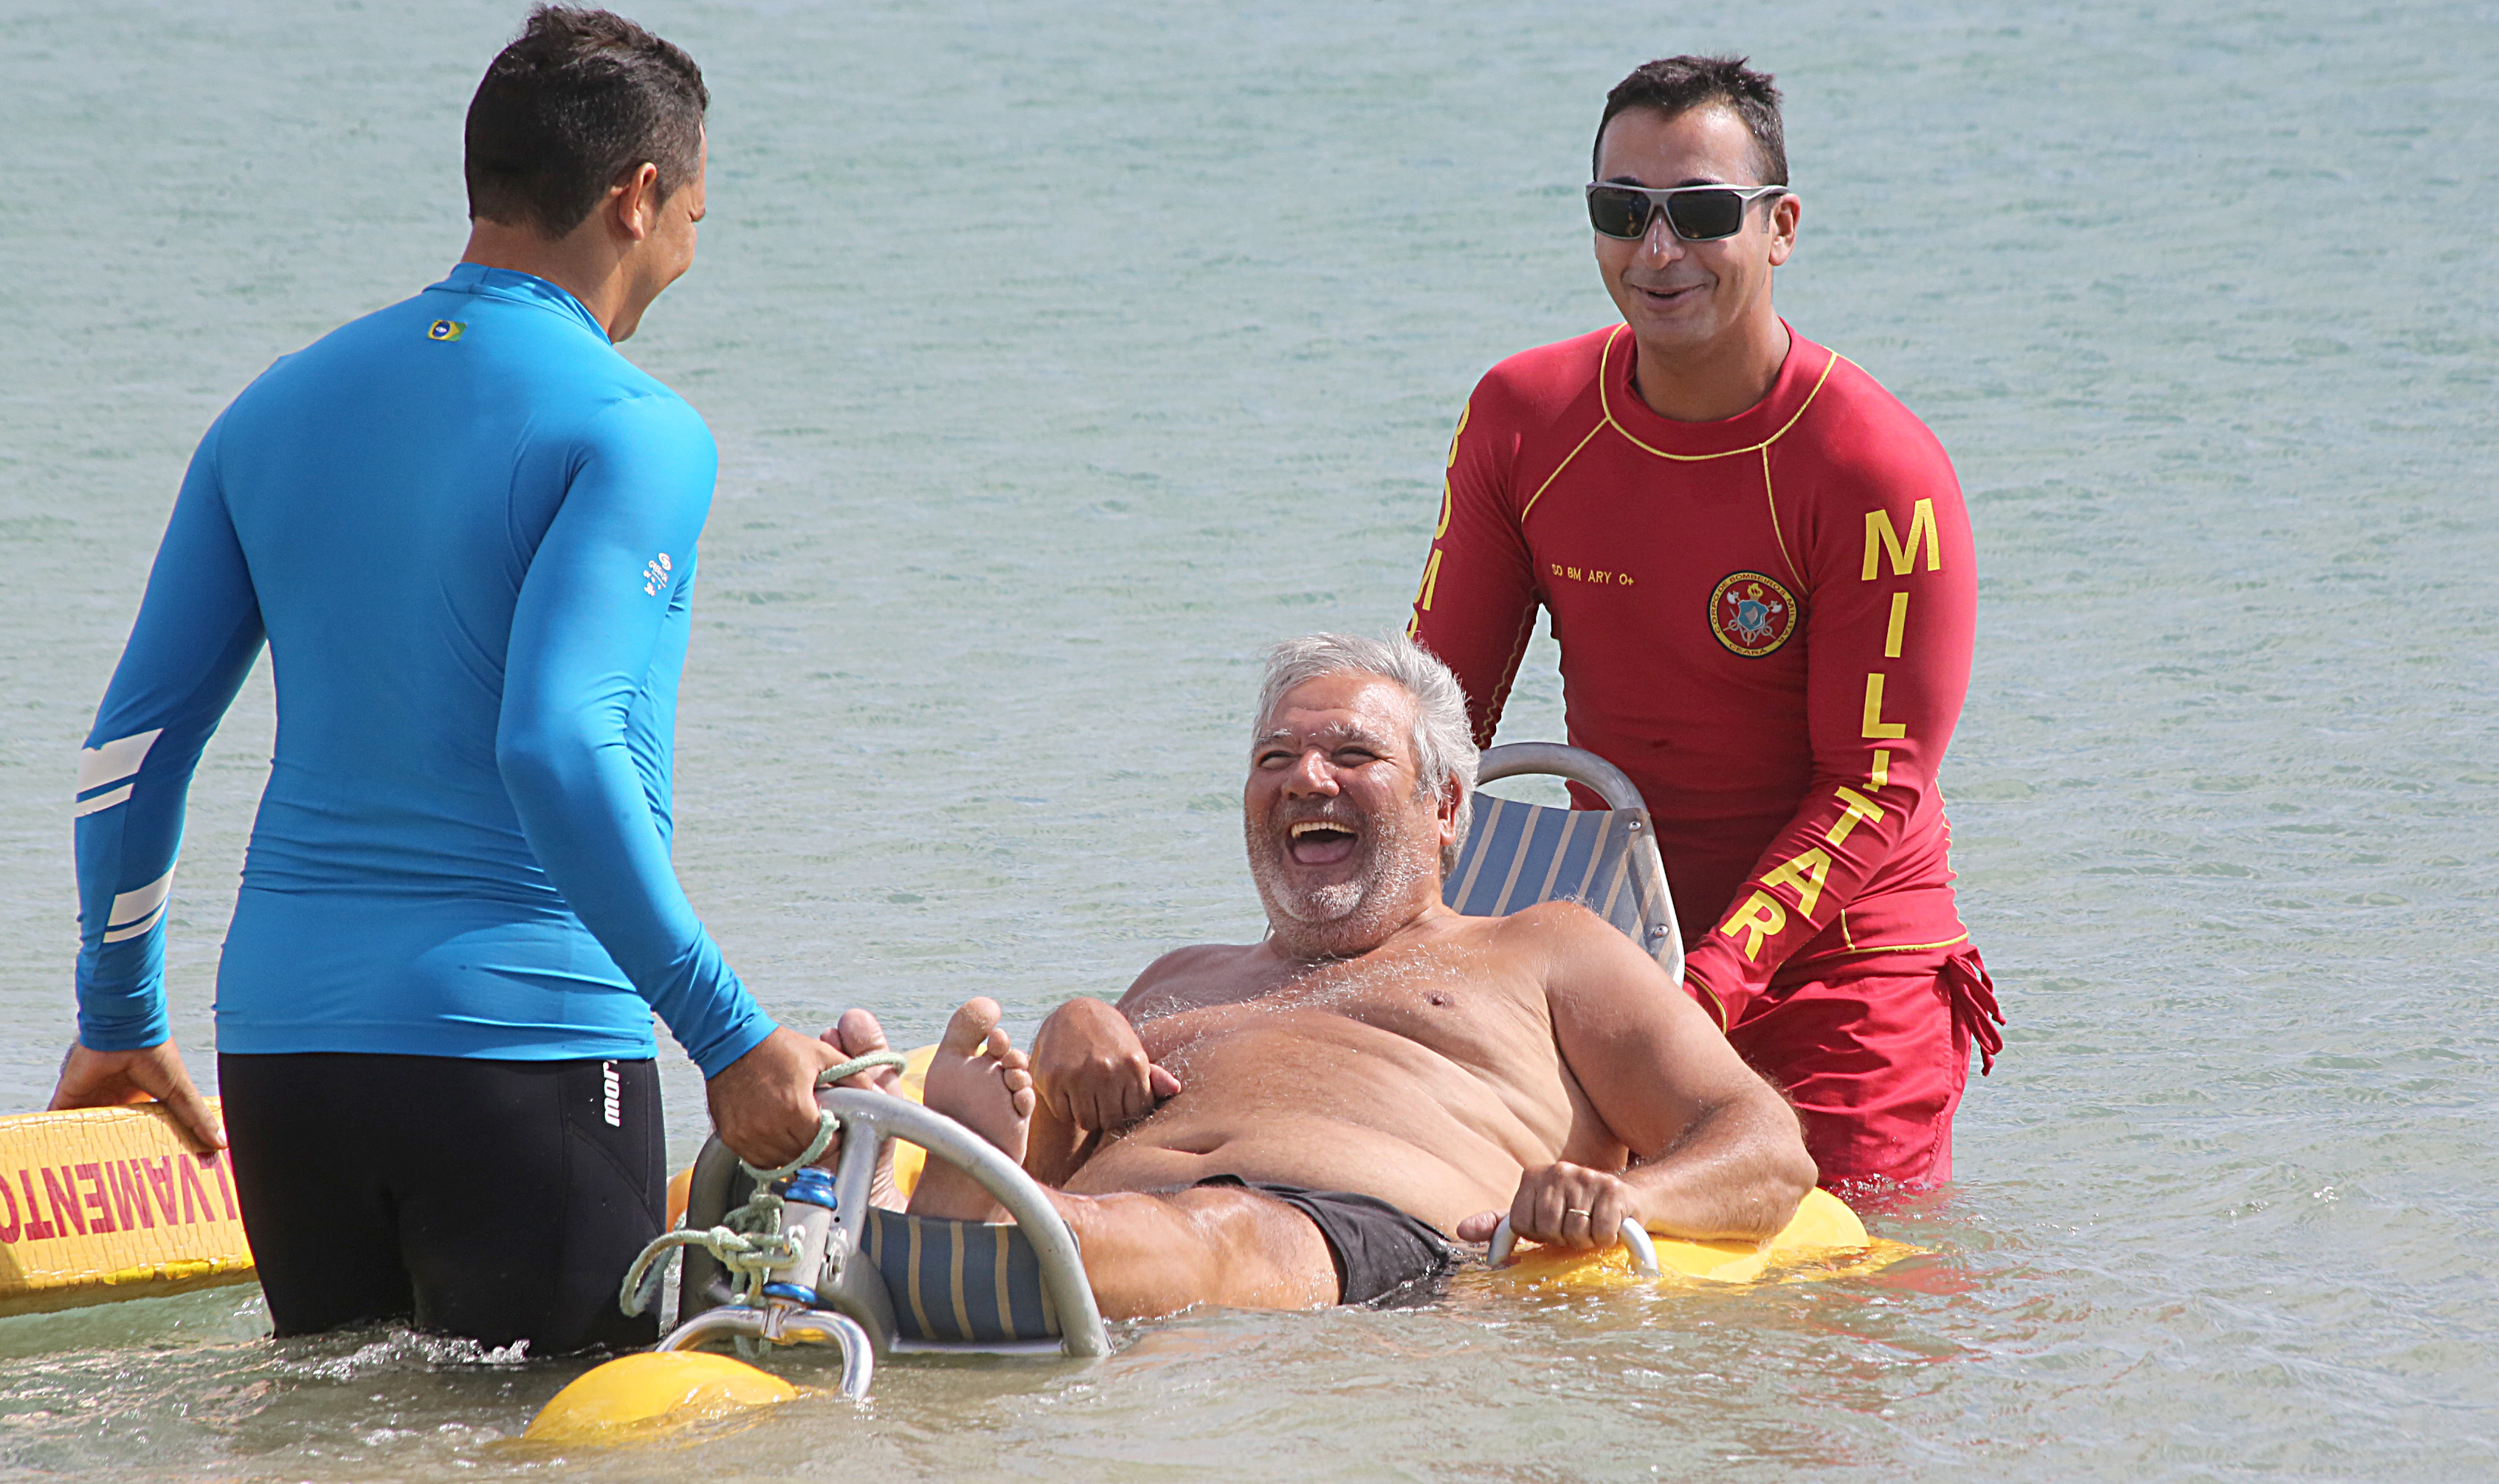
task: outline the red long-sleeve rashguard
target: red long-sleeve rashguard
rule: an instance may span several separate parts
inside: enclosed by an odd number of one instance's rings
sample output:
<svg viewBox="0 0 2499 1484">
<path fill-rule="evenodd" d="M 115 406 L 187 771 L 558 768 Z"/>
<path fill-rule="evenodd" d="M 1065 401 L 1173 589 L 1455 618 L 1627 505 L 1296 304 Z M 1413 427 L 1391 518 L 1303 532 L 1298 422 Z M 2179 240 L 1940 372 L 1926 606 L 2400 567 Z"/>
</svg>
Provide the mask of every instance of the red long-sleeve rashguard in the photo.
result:
<svg viewBox="0 0 2499 1484">
<path fill-rule="evenodd" d="M 1798 337 L 1765 401 L 1727 421 L 1682 424 L 1655 414 L 1632 388 L 1635 340 L 1621 325 L 1509 358 L 1478 383 L 1453 438 L 1439 525 L 1414 605 L 1413 635 L 1453 667 L 1468 693 L 1478 742 L 1489 743 L 1540 604 L 1549 611 L 1560 647 L 1570 740 L 1622 767 L 1648 801 L 1688 944 L 1687 978 L 1699 1000 L 1732 1029 L 1760 1002 L 1774 977 L 1845 956 L 1942 949 L 1967 939 L 1955 907 L 1936 773 L 1966 691 L 1974 636 L 1975 557 L 1964 504 L 1947 455 L 1922 423 L 1852 362 Z"/>
</svg>

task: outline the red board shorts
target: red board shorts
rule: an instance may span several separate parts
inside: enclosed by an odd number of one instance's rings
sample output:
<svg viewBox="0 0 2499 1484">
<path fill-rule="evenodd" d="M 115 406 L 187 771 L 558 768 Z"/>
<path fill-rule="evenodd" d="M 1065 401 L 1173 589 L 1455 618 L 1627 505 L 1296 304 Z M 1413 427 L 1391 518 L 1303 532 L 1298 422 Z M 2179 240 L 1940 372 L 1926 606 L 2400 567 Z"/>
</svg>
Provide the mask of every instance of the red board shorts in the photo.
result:
<svg viewBox="0 0 2499 1484">
<path fill-rule="evenodd" d="M 1910 953 L 1869 953 L 1822 966 L 1807 965 L 1794 982 L 1779 982 L 1729 1033 L 1729 1041 L 1745 1060 L 1786 1091 L 1801 1116 L 1805 1142 L 1826 1189 L 1879 1180 L 1916 1189 L 1950 1179 L 1952 1121 L 1964 1087 L 1973 1039 L 1982 1050 L 1983 1076 L 2002 1043 L 1995 1028 L 2002 1022 L 1983 962 L 1974 947 L 1964 945 Z"/>
</svg>

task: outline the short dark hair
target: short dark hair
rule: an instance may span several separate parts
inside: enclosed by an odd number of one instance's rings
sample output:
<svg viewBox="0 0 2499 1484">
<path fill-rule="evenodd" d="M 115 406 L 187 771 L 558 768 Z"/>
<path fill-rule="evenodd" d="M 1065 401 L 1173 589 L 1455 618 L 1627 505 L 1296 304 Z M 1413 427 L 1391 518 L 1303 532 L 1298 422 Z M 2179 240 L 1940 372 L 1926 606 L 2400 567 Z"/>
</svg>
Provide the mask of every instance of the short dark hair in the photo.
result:
<svg viewBox="0 0 2499 1484">
<path fill-rule="evenodd" d="M 1770 75 L 1748 69 L 1749 58 L 1681 55 L 1643 63 L 1610 90 L 1592 149 L 1591 178 L 1597 174 L 1596 156 L 1606 125 L 1619 113 L 1636 107 L 1654 108 L 1671 118 L 1703 107 L 1723 107 L 1736 115 L 1752 136 L 1762 184 L 1788 184 L 1788 173 L 1779 105 L 1780 95 Z"/>
<path fill-rule="evenodd" d="M 533 12 L 522 33 L 490 63 L 468 111 L 465 132 L 465 173 L 471 217 L 535 227 L 548 239 L 563 238 L 586 219 L 617 178 L 648 162 L 656 167 L 661 200 L 694 178 L 700 166 L 703 117 L 710 99 L 698 67 L 682 48 L 607 11 L 542 5 Z"/>
</svg>

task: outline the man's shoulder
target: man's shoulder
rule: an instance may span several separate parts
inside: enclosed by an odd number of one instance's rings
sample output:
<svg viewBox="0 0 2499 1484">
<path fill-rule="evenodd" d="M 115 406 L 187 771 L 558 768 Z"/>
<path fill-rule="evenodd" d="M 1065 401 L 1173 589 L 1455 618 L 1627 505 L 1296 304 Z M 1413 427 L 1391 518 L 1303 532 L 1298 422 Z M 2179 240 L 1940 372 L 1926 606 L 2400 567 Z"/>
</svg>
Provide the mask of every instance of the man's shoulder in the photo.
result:
<svg viewBox="0 0 2499 1484">
<path fill-rule="evenodd" d="M 1636 953 L 1638 950 L 1612 924 L 1579 902 L 1564 899 L 1542 901 L 1502 917 L 1477 917 L 1450 913 L 1439 918 L 1434 928 L 1442 944 L 1545 963 L 1592 951 L 1606 952 L 1618 944 Z"/>
<path fill-rule="evenodd" d="M 413 357 L 417 335 L 403 337 L 396 333 L 404 327 L 414 327 L 420 295 L 373 310 L 343 323 L 297 350 L 281 355 L 247 385 L 237 401 L 273 399 L 338 386 L 340 377 L 367 377 L 386 362 L 402 338 L 407 339 L 406 350 Z"/>
<path fill-rule="evenodd" d="M 672 388 L 630 361 L 601 337 L 541 306 L 446 291 L 438 284 L 345 322 L 298 350 L 278 358 L 247 390 L 266 393 L 323 385 L 343 389 L 443 374 L 489 384 L 499 398 L 579 401 L 601 406 L 621 403 L 648 403 L 653 416 L 695 416 L 691 407 Z"/>
<path fill-rule="evenodd" d="M 1176 949 L 1161 954 L 1140 973 L 1122 997 L 1121 1008 L 1131 1015 L 1161 1013 L 1188 1007 L 1198 996 L 1236 985 L 1251 958 L 1259 952 L 1259 945 L 1202 944 Z"/>
<path fill-rule="evenodd" d="M 1481 931 L 1490 936 L 1553 945 L 1581 942 L 1593 935 L 1610 934 L 1621 938 L 1620 931 L 1581 902 L 1568 899 L 1553 899 L 1538 902 L 1501 918 L 1464 918 L 1462 922 L 1486 924 Z"/>
<path fill-rule="evenodd" d="M 1177 976 L 1237 966 L 1244 958 L 1258 952 L 1258 944 L 1198 944 L 1167 951 L 1151 963 L 1141 979 Z"/>
<path fill-rule="evenodd" d="M 708 447 L 714 442 L 706 421 L 685 399 L 662 382 L 627 363 L 633 376 L 621 377 L 585 392 L 582 402 L 585 418 L 600 429 L 612 429 L 632 438 L 666 437 Z"/>
<path fill-rule="evenodd" d="M 1923 420 L 1868 371 L 1845 355 L 1798 338 L 1798 351 L 1808 358 L 1808 364 L 1827 367 L 1811 398 L 1810 415 L 1798 426 L 1834 462 L 1876 476 L 1888 470 L 1924 474 L 1944 457 L 1941 445 Z"/>
<path fill-rule="evenodd" d="M 1644 995 L 1671 991 L 1673 986 L 1661 966 L 1617 927 L 1578 901 L 1549 899 L 1498 919 L 1465 919 L 1487 925 L 1477 930 L 1482 947 L 1527 967 L 1549 1002 L 1559 999 L 1584 1000 L 1592 994 L 1606 999 L 1627 992 Z"/>
<path fill-rule="evenodd" d="M 1606 346 L 1622 327 L 1613 325 L 1509 355 L 1490 369 L 1479 381 L 1473 404 L 1481 407 L 1488 402 L 1516 408 L 1556 410 L 1594 391 L 1603 367 Z"/>
</svg>

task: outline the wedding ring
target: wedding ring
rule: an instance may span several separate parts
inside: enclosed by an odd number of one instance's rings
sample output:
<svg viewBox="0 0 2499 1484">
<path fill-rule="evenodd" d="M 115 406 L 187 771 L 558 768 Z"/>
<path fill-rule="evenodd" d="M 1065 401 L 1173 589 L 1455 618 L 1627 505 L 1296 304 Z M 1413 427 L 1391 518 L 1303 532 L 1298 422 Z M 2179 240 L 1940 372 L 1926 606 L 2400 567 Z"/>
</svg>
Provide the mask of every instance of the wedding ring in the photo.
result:
<svg viewBox="0 0 2499 1484">
<path fill-rule="evenodd" d="M 1592 1209 L 1570 1208 L 1565 1210 L 1565 1216 L 1574 1215 L 1592 1216 Z"/>
</svg>

